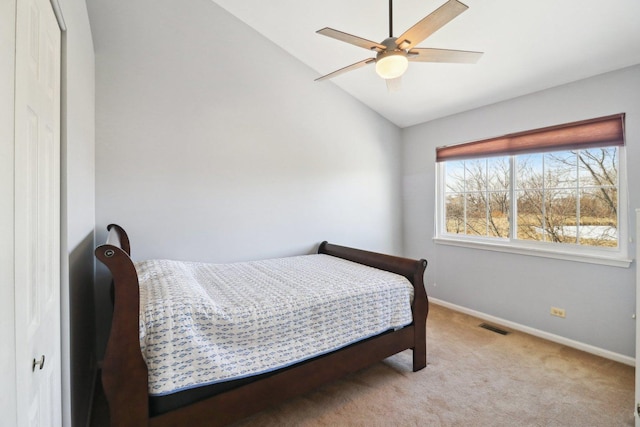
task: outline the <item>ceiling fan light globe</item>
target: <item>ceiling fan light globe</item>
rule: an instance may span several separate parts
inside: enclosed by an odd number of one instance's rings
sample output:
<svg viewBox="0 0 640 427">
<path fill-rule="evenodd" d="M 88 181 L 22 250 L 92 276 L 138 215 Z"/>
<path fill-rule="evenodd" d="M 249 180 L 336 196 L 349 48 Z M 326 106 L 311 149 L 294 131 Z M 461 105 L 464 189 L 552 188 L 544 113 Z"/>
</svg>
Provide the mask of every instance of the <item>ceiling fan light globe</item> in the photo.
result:
<svg viewBox="0 0 640 427">
<path fill-rule="evenodd" d="M 390 54 L 380 57 L 376 61 L 376 71 L 378 75 L 384 79 L 393 79 L 402 76 L 408 68 L 408 58 L 400 52 L 394 54 Z"/>
</svg>

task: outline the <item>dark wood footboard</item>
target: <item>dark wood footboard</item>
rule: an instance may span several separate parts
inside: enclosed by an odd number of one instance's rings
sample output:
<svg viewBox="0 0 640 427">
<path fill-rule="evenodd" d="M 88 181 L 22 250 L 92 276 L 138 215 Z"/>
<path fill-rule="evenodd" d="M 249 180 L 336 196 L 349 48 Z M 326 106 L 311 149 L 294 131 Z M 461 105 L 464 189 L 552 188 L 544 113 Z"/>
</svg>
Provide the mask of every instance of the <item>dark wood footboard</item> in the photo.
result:
<svg viewBox="0 0 640 427">
<path fill-rule="evenodd" d="M 318 253 L 323 253 L 405 276 L 414 286 L 414 300 L 412 305 L 414 334 L 413 359 L 413 370 L 418 371 L 426 366 L 426 320 L 428 313 L 428 300 L 424 284 L 424 273 L 428 262 L 424 259 L 416 260 L 377 253 L 335 245 L 325 241 L 320 244 Z"/>
<path fill-rule="evenodd" d="M 342 258 L 405 276 L 414 285 L 413 324 L 399 330 L 379 335 L 328 354 L 279 371 L 268 377 L 216 395 L 161 415 L 153 416 L 149 414 L 148 372 L 141 353 L 139 339 L 139 286 L 137 274 L 130 256 L 130 244 L 126 232 L 119 226 L 113 224 L 108 226 L 109 236 L 106 243 L 96 248 L 95 256 L 108 267 L 112 275 L 115 289 L 113 318 L 102 370 L 102 382 L 109 405 L 111 426 L 222 426 L 256 413 L 270 406 L 307 392 L 322 385 L 380 361 L 387 357 L 407 349 L 413 349 L 413 371 L 426 367 L 426 319 L 428 311 L 428 302 L 423 280 L 423 275 L 427 264 L 426 260 L 413 260 L 354 249 L 322 242 L 317 252 Z"/>
</svg>

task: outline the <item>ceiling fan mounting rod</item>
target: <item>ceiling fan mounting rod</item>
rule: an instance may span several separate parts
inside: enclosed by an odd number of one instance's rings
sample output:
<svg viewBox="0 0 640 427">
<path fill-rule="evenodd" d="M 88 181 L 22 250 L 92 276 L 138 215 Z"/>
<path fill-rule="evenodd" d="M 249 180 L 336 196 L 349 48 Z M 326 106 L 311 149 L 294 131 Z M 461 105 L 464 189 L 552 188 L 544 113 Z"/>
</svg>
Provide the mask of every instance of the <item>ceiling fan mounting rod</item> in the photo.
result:
<svg viewBox="0 0 640 427">
<path fill-rule="evenodd" d="M 389 0 L 389 37 L 393 37 L 393 17 L 392 0 Z"/>
</svg>

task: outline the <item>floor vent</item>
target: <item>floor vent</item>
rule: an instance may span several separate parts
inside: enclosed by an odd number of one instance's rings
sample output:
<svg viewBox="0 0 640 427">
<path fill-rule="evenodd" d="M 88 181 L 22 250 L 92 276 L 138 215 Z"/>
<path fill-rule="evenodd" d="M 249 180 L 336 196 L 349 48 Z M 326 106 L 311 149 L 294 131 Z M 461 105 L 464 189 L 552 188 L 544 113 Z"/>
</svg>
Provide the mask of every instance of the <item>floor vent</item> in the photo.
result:
<svg viewBox="0 0 640 427">
<path fill-rule="evenodd" d="M 479 325 L 480 327 L 499 334 L 504 335 L 508 335 L 509 333 L 508 331 L 504 330 L 492 325 L 485 323 L 483 323 Z"/>
</svg>

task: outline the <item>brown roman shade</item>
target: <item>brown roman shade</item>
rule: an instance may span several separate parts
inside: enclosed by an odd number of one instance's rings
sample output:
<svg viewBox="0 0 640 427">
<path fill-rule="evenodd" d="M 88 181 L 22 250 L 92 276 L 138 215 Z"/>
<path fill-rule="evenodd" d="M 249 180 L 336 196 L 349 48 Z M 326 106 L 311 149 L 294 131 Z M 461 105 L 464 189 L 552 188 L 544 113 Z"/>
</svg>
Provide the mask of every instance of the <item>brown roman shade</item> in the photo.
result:
<svg viewBox="0 0 640 427">
<path fill-rule="evenodd" d="M 624 123 L 625 113 L 613 115 L 521 132 L 488 139 L 451 146 L 440 147 L 436 148 L 436 162 L 483 157 L 564 150 L 581 149 L 609 146 L 624 146 Z"/>
</svg>

